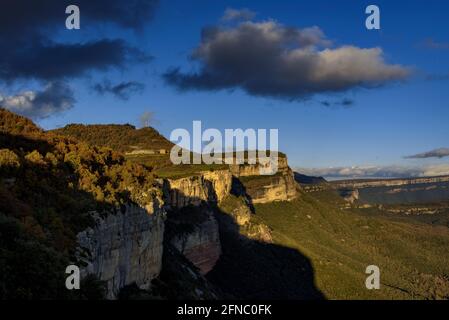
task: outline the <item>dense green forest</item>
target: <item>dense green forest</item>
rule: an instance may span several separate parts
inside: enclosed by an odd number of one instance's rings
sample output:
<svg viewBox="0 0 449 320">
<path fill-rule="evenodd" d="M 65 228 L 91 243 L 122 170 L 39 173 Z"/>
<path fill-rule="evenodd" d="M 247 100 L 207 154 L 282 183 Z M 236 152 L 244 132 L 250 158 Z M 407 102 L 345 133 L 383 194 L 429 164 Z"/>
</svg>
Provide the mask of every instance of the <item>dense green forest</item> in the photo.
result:
<svg viewBox="0 0 449 320">
<path fill-rule="evenodd" d="M 154 182 L 152 173 L 142 166 L 128 161 L 119 153 L 108 148 L 93 147 L 74 139 L 60 136 L 55 133 L 46 133 L 29 120 L 0 108 L 0 271 L 0 298 L 67 298 L 69 294 L 64 286 L 63 271 L 69 259 L 73 259 L 76 234 L 93 223 L 88 211 L 110 212 L 129 202 L 145 203 L 151 195 L 142 194 L 139 190 L 149 190 Z M 88 293 L 78 292 L 75 299 Z"/>
<path fill-rule="evenodd" d="M 159 134 L 155 129 L 148 127 L 137 129 L 133 126 L 129 124 L 121 125 L 112 124 L 104 125 L 93 125 L 71 124 L 62 128 L 50 131 L 60 135 L 76 138 L 77 140 L 85 142 L 92 146 L 106 146 L 118 151 L 125 152 L 144 149 L 155 150 L 159 151 L 161 149 L 170 150 L 172 143 Z"/>
</svg>

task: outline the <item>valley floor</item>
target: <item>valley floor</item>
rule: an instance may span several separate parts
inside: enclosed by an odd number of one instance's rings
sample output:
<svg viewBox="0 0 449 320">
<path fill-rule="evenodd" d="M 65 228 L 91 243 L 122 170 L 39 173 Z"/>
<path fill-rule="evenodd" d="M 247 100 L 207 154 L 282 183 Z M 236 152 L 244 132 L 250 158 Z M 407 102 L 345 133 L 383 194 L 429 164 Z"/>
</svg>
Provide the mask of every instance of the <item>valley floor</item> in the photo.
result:
<svg viewBox="0 0 449 320">
<path fill-rule="evenodd" d="M 415 220 L 397 220 L 378 215 L 366 215 L 357 209 L 351 210 L 338 209 L 341 198 L 331 192 L 304 194 L 292 202 L 277 202 L 255 206 L 256 216 L 273 230 L 274 244 L 296 249 L 309 259 L 314 273 L 315 285 L 327 299 L 449 299 L 449 228 L 446 226 L 426 224 Z M 369 290 L 365 288 L 366 270 L 367 265 L 377 265 L 380 269 L 381 286 L 379 290 Z"/>
</svg>

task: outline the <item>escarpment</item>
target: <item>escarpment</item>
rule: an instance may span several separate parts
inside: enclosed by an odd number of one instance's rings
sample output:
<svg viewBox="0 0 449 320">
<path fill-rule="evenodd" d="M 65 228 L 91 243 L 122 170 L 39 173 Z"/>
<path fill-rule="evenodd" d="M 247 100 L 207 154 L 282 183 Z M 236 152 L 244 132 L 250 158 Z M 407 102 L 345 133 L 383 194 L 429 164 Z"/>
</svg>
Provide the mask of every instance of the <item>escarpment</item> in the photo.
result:
<svg viewBox="0 0 449 320">
<path fill-rule="evenodd" d="M 288 165 L 288 161 L 287 156 L 283 155 L 277 157 L 277 165 L 274 165 L 269 162 L 267 164 L 263 165 L 259 163 L 253 164 L 234 164 L 229 166 L 230 170 L 233 175 L 237 177 L 254 176 L 258 176 L 263 174 L 263 172 L 267 172 L 272 171 L 266 169 L 272 168 L 273 174 L 289 174 L 290 169 Z"/>
<path fill-rule="evenodd" d="M 219 238 L 218 224 L 214 214 L 212 206 L 222 201 L 226 196 L 230 194 L 232 185 L 232 174 L 227 170 L 221 170 L 210 172 L 203 172 L 199 174 L 179 179 L 166 179 L 163 183 L 163 191 L 168 212 L 168 219 L 169 233 L 166 238 L 174 247 L 199 269 L 202 274 L 206 274 L 213 268 L 221 253 L 221 246 Z"/>
<path fill-rule="evenodd" d="M 166 199 L 167 205 L 174 208 L 182 208 L 191 205 L 199 205 L 202 201 L 215 203 L 219 202 L 227 196 L 231 192 L 232 182 L 232 176 L 229 170 L 221 170 L 217 171 L 207 171 L 187 177 L 178 179 L 165 179 L 163 189 Z"/>
<path fill-rule="evenodd" d="M 206 171 L 187 177 L 176 179 L 164 179 L 164 193 L 166 197 L 168 205 L 175 208 L 181 208 L 190 205 L 198 205 L 203 201 L 215 203 L 219 203 L 233 192 L 248 197 L 253 204 L 277 201 L 289 201 L 297 198 L 297 190 L 298 186 L 294 178 L 293 172 L 288 165 L 287 157 L 279 157 L 277 173 L 273 175 L 262 175 L 259 164 L 249 165 L 251 164 L 231 165 L 228 170 Z"/>
<path fill-rule="evenodd" d="M 114 177 L 110 184 L 101 185 L 91 190 L 100 201 L 110 201 L 109 188 L 116 186 L 121 187 L 114 203 L 116 210 L 90 212 L 96 223 L 77 233 L 77 257 L 83 277 L 92 274 L 107 284 L 107 298 L 113 299 L 118 297 L 124 287 L 135 285 L 140 289 L 152 291 L 154 281 L 160 280 L 163 269 L 164 248 L 168 248 L 189 262 L 199 276 L 204 276 L 213 270 L 222 255 L 223 247 L 220 230 L 226 230 L 242 240 L 268 243 L 272 242 L 270 229 L 261 223 L 257 223 L 253 216 L 253 204 L 294 199 L 297 195 L 297 187 L 285 156 L 279 156 L 275 175 L 266 175 L 270 168 L 262 164 L 249 164 L 224 166 L 173 167 L 164 156 L 171 145 L 154 130 L 138 130 L 131 126 L 90 126 L 74 125 L 52 133 L 86 141 L 95 151 L 98 146 L 108 147 L 120 152 L 111 158 L 117 158 L 123 168 L 131 168 L 134 162 L 135 181 L 131 184 L 124 180 L 128 175 L 115 174 L 115 168 L 106 172 Z M 154 187 L 163 195 L 163 199 L 135 198 Z M 239 199 L 239 203 L 224 210 L 219 206 L 230 199 Z M 76 169 L 79 164 L 76 157 L 67 157 Z M 89 175 L 81 181 L 87 185 L 95 176 Z M 134 198 L 120 197 L 131 192 Z M 155 175 L 154 185 L 148 177 Z M 117 204 L 123 207 L 119 210 Z"/>
<path fill-rule="evenodd" d="M 92 273 L 99 279 L 106 282 L 107 292 L 107 298 L 111 299 L 116 298 L 121 288 L 134 283 L 141 289 L 149 289 L 151 280 L 158 276 L 161 269 L 162 263 L 164 228 L 164 212 L 159 203 L 155 203 L 145 209 L 137 205 L 127 205 L 118 213 L 108 213 L 105 217 L 93 211 L 92 215 L 95 219 L 95 226 L 80 232 L 77 236 L 79 246 L 77 256 L 82 265 L 81 272 L 82 278 Z"/>
<path fill-rule="evenodd" d="M 293 177 L 293 173 L 288 166 L 287 157 L 281 157 L 278 164 L 278 173 L 274 175 L 260 175 L 260 169 L 258 165 L 235 165 L 226 170 L 206 171 L 176 179 L 164 179 L 162 183 L 166 207 L 168 211 L 169 229 L 174 230 L 170 236 L 168 241 L 204 274 L 212 270 L 220 256 L 222 250 L 219 235 L 219 227 L 214 207 L 233 197 L 239 196 L 246 200 L 246 204 L 240 203 L 233 207 L 229 207 L 227 213 L 232 217 L 234 222 L 248 238 L 271 242 L 271 233 L 265 226 L 257 224 L 251 222 L 251 214 L 249 206 L 253 204 L 277 201 L 288 201 L 297 197 L 297 186 Z M 210 208 L 204 210 L 204 204 Z M 202 211 L 201 215 L 196 211 Z"/>
<path fill-rule="evenodd" d="M 253 204 L 263 203 L 267 203 L 275 201 L 290 201 L 296 198 L 298 194 L 297 189 L 299 187 L 294 178 L 293 172 L 288 165 L 288 161 L 286 156 L 278 157 L 278 162 L 277 173 L 273 175 L 260 175 L 258 165 L 231 166 L 231 170 L 235 176 L 239 178 L 245 193 Z"/>
<path fill-rule="evenodd" d="M 272 176 L 253 176 L 243 177 L 241 180 L 247 194 L 253 204 L 266 203 L 277 201 L 291 201 L 297 197 L 297 186 L 291 173 L 287 174 L 279 174 Z"/>
<path fill-rule="evenodd" d="M 168 222 L 169 226 L 168 237 L 170 243 L 194 265 L 199 269 L 201 274 L 206 274 L 212 269 L 219 258 L 221 253 L 221 247 L 218 229 L 218 223 L 215 218 L 213 209 L 205 205 L 197 207 L 188 207 L 170 215 Z"/>
</svg>

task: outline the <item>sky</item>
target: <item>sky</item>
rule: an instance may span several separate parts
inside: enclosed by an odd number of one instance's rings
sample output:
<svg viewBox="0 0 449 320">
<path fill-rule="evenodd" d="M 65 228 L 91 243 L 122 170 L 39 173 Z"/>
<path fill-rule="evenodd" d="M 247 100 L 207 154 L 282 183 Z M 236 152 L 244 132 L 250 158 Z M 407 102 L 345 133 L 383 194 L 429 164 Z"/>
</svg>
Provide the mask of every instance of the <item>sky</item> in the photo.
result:
<svg viewBox="0 0 449 320">
<path fill-rule="evenodd" d="M 118 0 L 77 1 L 49 0 L 42 4 L 29 0 L 5 0 L 0 15 L 0 105 L 30 117 L 46 130 L 72 123 L 128 123 L 139 125 L 139 115 L 149 111 L 154 115 L 153 126 L 168 138 L 175 128 L 192 129 L 192 121 L 201 119 L 203 128 L 279 129 L 279 149 L 288 154 L 290 165 L 306 173 L 330 177 L 409 176 L 449 174 L 449 22 L 446 18 L 449 7 L 448 1 L 219 1 L 194 0 L 190 1 Z M 80 10 L 80 29 L 67 30 L 65 24 L 65 6 L 76 3 Z M 365 7 L 375 3 L 380 9 L 380 30 L 367 30 Z"/>
</svg>

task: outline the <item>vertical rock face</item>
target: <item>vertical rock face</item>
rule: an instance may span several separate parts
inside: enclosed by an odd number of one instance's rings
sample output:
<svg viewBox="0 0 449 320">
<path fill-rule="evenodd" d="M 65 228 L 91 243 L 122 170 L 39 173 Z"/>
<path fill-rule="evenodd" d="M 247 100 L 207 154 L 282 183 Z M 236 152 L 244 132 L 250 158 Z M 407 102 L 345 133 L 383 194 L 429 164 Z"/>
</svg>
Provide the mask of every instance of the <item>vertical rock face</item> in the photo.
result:
<svg viewBox="0 0 449 320">
<path fill-rule="evenodd" d="M 264 172 L 267 167 L 258 163 L 255 164 L 230 165 L 230 169 L 232 174 L 237 177 L 254 176 L 261 175 L 261 172 Z M 277 172 L 275 173 L 282 174 L 286 174 L 290 169 L 288 166 L 288 161 L 286 156 L 279 156 L 277 159 L 278 162 L 277 167 Z"/>
<path fill-rule="evenodd" d="M 218 203 L 230 195 L 233 184 L 233 177 L 240 179 L 244 189 L 242 192 L 246 192 L 254 204 L 259 203 L 265 203 L 275 201 L 288 201 L 297 197 L 297 187 L 292 170 L 289 168 L 286 156 L 278 158 L 278 172 L 274 175 L 260 175 L 260 167 L 258 164 L 252 165 L 231 165 L 229 170 L 208 171 L 197 175 L 179 179 L 167 179 L 164 184 L 164 190 L 166 201 L 172 208 L 181 208 L 191 205 L 199 205 L 201 201 Z"/>
<path fill-rule="evenodd" d="M 201 274 L 206 274 L 214 267 L 221 253 L 218 224 L 211 210 L 203 209 L 203 220 L 193 225 L 193 229 L 188 232 L 178 232 L 171 240 L 172 245 L 200 270 Z"/>
<path fill-rule="evenodd" d="M 278 174 L 260 176 L 261 169 L 259 165 L 232 165 L 229 170 L 209 171 L 179 179 L 165 179 L 164 187 L 165 202 L 170 211 L 168 215 L 171 229 L 177 230 L 170 235 L 170 243 L 186 258 L 194 265 L 199 268 L 201 273 L 205 274 L 212 270 L 221 254 L 221 247 L 219 235 L 219 226 L 211 208 L 203 208 L 201 203 L 212 204 L 219 204 L 231 195 L 231 190 L 236 191 L 244 196 L 248 196 L 252 203 L 264 203 L 273 201 L 292 200 L 297 196 L 296 184 L 291 170 L 288 166 L 287 157 L 280 157 L 278 164 Z M 252 238 L 267 242 L 271 242 L 271 232 L 264 226 L 250 223 L 251 212 L 245 204 L 232 212 L 237 224 L 247 230 L 247 235 Z M 238 188 L 235 184 L 235 178 L 242 180 Z"/>
<path fill-rule="evenodd" d="M 187 232 L 179 232 L 171 238 L 171 244 L 177 249 L 204 274 L 208 272 L 213 268 L 221 253 L 218 224 L 211 209 L 206 209 L 199 207 L 202 201 L 209 203 L 218 203 L 230 194 L 232 185 L 232 175 L 229 170 L 219 170 L 215 171 L 204 172 L 197 175 L 174 180 L 168 179 L 164 185 L 164 191 L 166 203 L 172 210 L 179 211 L 180 209 L 187 208 L 177 215 L 171 215 L 170 221 L 176 224 L 181 224 L 188 225 L 192 229 Z M 196 217 L 194 222 L 189 222 L 189 217 Z M 201 216 L 200 220 L 197 216 Z"/>
<path fill-rule="evenodd" d="M 273 202 L 274 201 L 289 201 L 295 199 L 297 196 L 297 185 L 293 177 L 293 174 L 290 169 L 286 174 L 278 174 L 274 176 L 266 176 L 246 177 L 242 180 L 246 193 L 253 204 Z"/>
<path fill-rule="evenodd" d="M 94 274 L 101 280 L 105 281 L 107 285 L 107 299 L 114 299 L 122 287 L 135 283 L 141 288 L 146 289 L 150 287 L 150 281 L 158 275 L 161 269 L 162 260 L 164 225 L 164 212 L 159 206 L 152 204 L 153 210 L 149 211 L 150 205 L 145 209 L 135 205 L 129 205 L 121 212 L 108 214 L 105 218 L 100 217 L 98 213 L 93 214 L 96 220 L 96 226 L 85 230 L 77 235 L 78 243 L 78 259 L 87 265 L 81 269 L 82 278 L 88 274 Z"/>
<path fill-rule="evenodd" d="M 232 186 L 232 173 L 228 170 L 220 170 L 218 171 L 211 171 L 203 173 L 204 179 L 210 181 L 211 181 L 214 192 L 216 197 L 216 201 L 220 202 L 230 194 Z"/>
<path fill-rule="evenodd" d="M 292 171 L 288 165 L 287 157 L 283 156 L 278 158 L 278 169 L 276 175 L 260 175 L 260 164 L 250 165 L 233 165 L 229 167 L 233 175 L 239 178 L 244 188 L 244 191 L 251 200 L 252 204 L 265 203 L 276 201 L 289 201 L 297 197 L 297 185 Z"/>
<path fill-rule="evenodd" d="M 201 173 L 197 175 L 179 179 L 167 179 L 165 182 L 164 191 L 167 204 L 174 208 L 182 208 L 191 205 L 199 205 L 201 201 L 212 202 L 218 202 L 225 198 L 230 193 L 232 182 L 232 176 L 229 170 L 220 170 Z"/>
</svg>

